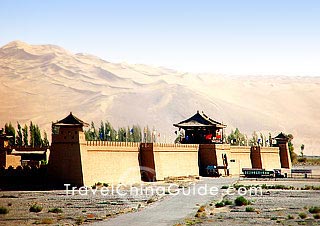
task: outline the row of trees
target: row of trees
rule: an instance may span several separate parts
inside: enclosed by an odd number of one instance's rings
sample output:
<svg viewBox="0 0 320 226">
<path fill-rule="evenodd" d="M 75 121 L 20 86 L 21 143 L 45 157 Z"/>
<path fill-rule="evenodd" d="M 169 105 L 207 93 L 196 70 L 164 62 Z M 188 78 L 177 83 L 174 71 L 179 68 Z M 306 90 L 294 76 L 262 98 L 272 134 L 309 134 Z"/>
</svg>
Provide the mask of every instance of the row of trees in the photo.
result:
<svg viewBox="0 0 320 226">
<path fill-rule="evenodd" d="M 95 140 L 108 141 L 131 142 L 156 142 L 157 136 L 154 127 L 151 131 L 148 126 L 146 127 L 142 130 L 140 125 L 133 125 L 132 127 L 126 126 L 128 127 L 121 127 L 116 130 L 109 121 L 104 122 L 102 121 L 101 120 L 100 127 L 96 128 L 94 123 L 92 122 L 91 121 L 91 126 L 88 130 L 84 131 L 86 139 L 90 141 Z"/>
<path fill-rule="evenodd" d="M 22 127 L 18 121 L 17 124 L 17 132 L 11 122 L 10 123 L 6 123 L 4 129 L 0 130 L 0 134 L 4 133 L 8 136 L 10 136 L 9 140 L 9 144 L 12 146 L 27 146 L 36 147 L 49 146 L 49 142 L 48 139 L 47 134 L 44 130 L 43 135 L 43 139 L 39 126 L 31 121 L 29 127 L 26 124 Z"/>
<path fill-rule="evenodd" d="M 255 130 L 253 133 L 251 138 L 249 139 L 246 134 L 241 133 L 237 127 L 234 131 L 232 130 L 230 134 L 227 137 L 227 143 L 232 144 L 230 145 L 247 146 L 245 145 L 254 146 L 272 146 L 272 140 L 271 133 L 269 132 L 267 137 L 261 133 L 259 135 Z M 294 151 L 294 147 L 292 142 L 293 138 L 293 134 L 288 134 L 288 139 L 289 137 L 288 143 L 288 147 L 292 163 L 293 162 L 295 162 L 297 158 L 297 154 Z M 303 158 L 303 151 L 305 147 L 303 143 L 301 146 L 301 155 Z"/>
<path fill-rule="evenodd" d="M 237 128 L 233 131 L 232 129 L 231 132 L 227 137 L 227 143 L 232 144 L 230 145 L 245 146 L 271 146 L 272 144 L 272 140 L 271 133 L 268 133 L 268 136 L 266 136 L 260 132 L 260 134 L 258 134 L 255 130 L 253 133 L 251 138 L 247 138 L 249 137 L 245 134 L 240 132 L 241 131 Z"/>
</svg>

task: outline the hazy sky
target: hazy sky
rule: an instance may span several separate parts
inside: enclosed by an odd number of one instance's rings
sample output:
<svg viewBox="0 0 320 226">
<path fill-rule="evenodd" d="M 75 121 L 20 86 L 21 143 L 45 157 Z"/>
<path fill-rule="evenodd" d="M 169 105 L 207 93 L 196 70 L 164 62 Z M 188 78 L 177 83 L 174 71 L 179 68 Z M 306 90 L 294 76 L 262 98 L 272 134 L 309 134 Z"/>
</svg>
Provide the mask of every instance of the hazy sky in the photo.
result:
<svg viewBox="0 0 320 226">
<path fill-rule="evenodd" d="M 106 60 L 114 62 L 142 63 L 168 67 L 184 71 L 199 72 L 209 72 L 227 74 L 301 75 L 320 76 L 320 1 L 302 0 L 227 0 L 189 1 L 185 0 L 129 1 L 116 0 L 112 1 L 78 1 L 54 0 L 50 1 L 32 0 L 0 0 L 0 46 L 14 40 L 19 40 L 34 44 L 56 44 L 74 52 L 83 52 L 96 55 Z"/>
</svg>

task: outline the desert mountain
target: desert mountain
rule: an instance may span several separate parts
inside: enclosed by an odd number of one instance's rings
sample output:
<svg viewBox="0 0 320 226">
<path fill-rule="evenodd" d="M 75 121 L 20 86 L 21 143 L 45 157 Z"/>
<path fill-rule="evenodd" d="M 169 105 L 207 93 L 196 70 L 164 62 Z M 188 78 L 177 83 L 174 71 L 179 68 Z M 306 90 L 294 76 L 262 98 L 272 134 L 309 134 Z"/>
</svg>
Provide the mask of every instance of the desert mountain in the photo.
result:
<svg viewBox="0 0 320 226">
<path fill-rule="evenodd" d="M 293 134 L 296 153 L 299 153 L 301 143 L 305 144 L 305 154 L 320 154 L 320 77 L 253 76 L 226 76 L 211 74 L 191 74 L 163 68 L 144 65 L 131 65 L 124 63 L 111 63 L 94 56 L 86 54 L 74 54 L 60 47 L 52 45 L 31 45 L 18 41 L 14 41 L 0 48 L 0 75 L 1 89 L 0 126 L 9 121 L 14 122 L 27 123 L 31 120 L 50 131 L 51 122 L 63 118 L 71 111 L 80 118 L 88 122 L 93 121 L 99 126 L 101 120 L 109 120 L 114 126 L 123 126 L 135 124 L 154 126 L 161 135 L 160 140 L 170 142 L 174 141 L 173 124 L 193 115 L 198 110 L 202 110 L 211 117 L 228 125 L 226 133 L 237 127 L 250 137 L 253 131 L 262 132 L 267 136 L 269 131 L 274 135 L 282 131 Z"/>
</svg>

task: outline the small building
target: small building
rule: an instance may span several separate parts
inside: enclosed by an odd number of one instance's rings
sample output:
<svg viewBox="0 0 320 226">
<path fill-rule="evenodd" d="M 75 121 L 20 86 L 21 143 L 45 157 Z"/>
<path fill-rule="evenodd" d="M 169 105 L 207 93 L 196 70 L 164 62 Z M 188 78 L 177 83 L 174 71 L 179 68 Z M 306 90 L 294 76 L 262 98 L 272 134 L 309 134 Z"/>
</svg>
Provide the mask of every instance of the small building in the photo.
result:
<svg viewBox="0 0 320 226">
<path fill-rule="evenodd" d="M 12 136 L 8 136 L 5 134 L 1 134 L 0 137 L 0 168 L 6 168 L 6 169 L 10 167 L 16 168 L 17 166 L 21 165 L 21 158 L 20 156 L 16 156 L 11 154 L 11 148 L 9 144 L 9 139 L 13 137 Z"/>
<path fill-rule="evenodd" d="M 190 118 L 173 125 L 179 128 L 180 136 L 180 143 L 189 144 L 203 144 L 207 143 L 208 144 L 212 143 L 219 144 L 223 143 L 223 130 L 227 126 L 222 123 L 216 121 L 210 118 L 202 112 L 197 111 L 197 113 Z M 184 135 L 181 131 L 182 128 L 184 131 Z"/>
</svg>

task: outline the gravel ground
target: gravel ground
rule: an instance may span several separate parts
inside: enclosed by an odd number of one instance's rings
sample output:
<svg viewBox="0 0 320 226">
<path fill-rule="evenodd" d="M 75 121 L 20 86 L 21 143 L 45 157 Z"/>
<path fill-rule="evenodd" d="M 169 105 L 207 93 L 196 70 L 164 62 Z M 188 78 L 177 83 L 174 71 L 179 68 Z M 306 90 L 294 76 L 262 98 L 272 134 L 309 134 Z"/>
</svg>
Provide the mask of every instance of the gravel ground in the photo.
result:
<svg viewBox="0 0 320 226">
<path fill-rule="evenodd" d="M 91 192 L 86 195 L 80 195 L 77 189 L 73 196 L 70 190 L 66 195 L 66 190 L 46 191 L 0 191 L 0 207 L 4 207 L 9 210 L 9 214 L 0 214 L 0 225 L 28 225 L 39 224 L 68 225 L 76 225 L 82 223 L 94 222 L 106 219 L 121 214 L 129 212 L 137 211 L 167 196 L 166 192 L 170 184 L 175 184 L 175 188 L 187 186 L 196 180 L 193 178 L 185 178 L 180 180 L 172 179 L 168 181 L 152 183 L 143 183 L 135 186 L 138 190 L 137 194 L 135 190 L 130 193 L 129 187 L 122 187 L 118 190 L 122 193 L 118 195 L 115 187 L 113 195 L 110 188 L 109 192 L 105 191 L 106 196 L 102 195 L 99 189 L 95 195 Z M 30 212 L 29 207 L 35 204 L 43 207 L 42 211 L 38 213 Z M 49 213 L 48 211 L 53 208 L 58 208 L 62 210 L 62 213 Z M 151 189 L 161 188 L 159 194 L 152 194 Z M 126 195 L 121 194 L 126 193 Z"/>
<path fill-rule="evenodd" d="M 238 225 L 320 225 L 320 219 L 314 219 L 313 215 L 308 211 L 311 206 L 316 206 L 320 207 L 320 190 L 300 190 L 301 187 L 307 185 L 320 186 L 320 181 L 269 181 L 270 180 L 263 181 L 247 180 L 245 181 L 239 181 L 238 184 L 249 185 L 256 185 L 265 184 L 270 185 L 283 184 L 293 186 L 299 190 L 286 190 L 274 189 L 262 190 L 262 195 L 251 195 L 249 191 L 244 197 L 252 202 L 252 204 L 248 206 L 254 208 L 254 212 L 246 212 L 246 206 L 234 206 L 234 204 L 220 208 L 215 207 L 216 202 L 213 202 L 205 206 L 205 211 L 198 211 L 197 217 L 190 218 L 176 224 L 177 225 L 219 225 L 223 226 Z M 234 195 L 225 195 L 224 199 L 233 201 L 240 195 L 236 194 Z M 301 219 L 298 215 L 303 212 L 307 215 L 306 219 Z M 290 214 L 295 219 L 287 219 Z"/>
</svg>

